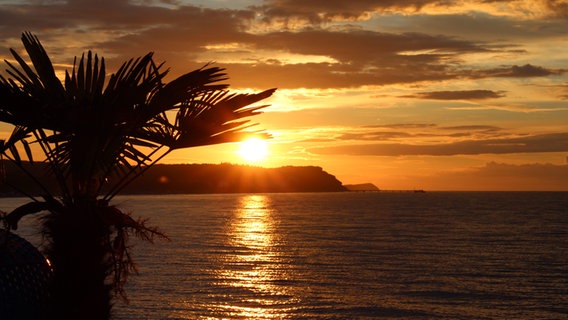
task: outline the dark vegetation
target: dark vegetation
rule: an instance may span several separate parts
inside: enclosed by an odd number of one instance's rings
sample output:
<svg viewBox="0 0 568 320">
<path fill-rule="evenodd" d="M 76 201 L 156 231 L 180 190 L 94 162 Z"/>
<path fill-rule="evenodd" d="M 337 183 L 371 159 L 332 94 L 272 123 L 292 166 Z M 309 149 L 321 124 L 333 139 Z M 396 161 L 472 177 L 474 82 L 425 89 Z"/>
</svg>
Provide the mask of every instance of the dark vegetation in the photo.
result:
<svg viewBox="0 0 568 320">
<path fill-rule="evenodd" d="M 157 194 L 180 193 L 240 193 L 263 192 L 326 192 L 347 191 L 339 180 L 319 167 L 311 166 L 300 167 L 294 166 L 288 166 L 277 168 L 265 168 L 249 166 L 226 164 L 177 164 L 173 165 L 159 164 L 154 166 L 123 190 L 122 194 Z M 0 195 L 21 195 L 14 191 L 18 189 L 39 194 L 41 190 L 33 185 L 35 184 L 19 172 L 12 163 L 5 162 L 5 184 L 0 184 Z M 34 172 L 34 176 L 39 177 L 48 187 L 51 183 L 55 188 L 55 182 L 41 164 L 25 164 L 29 171 Z M 9 187 L 9 184 L 17 188 Z"/>
</svg>

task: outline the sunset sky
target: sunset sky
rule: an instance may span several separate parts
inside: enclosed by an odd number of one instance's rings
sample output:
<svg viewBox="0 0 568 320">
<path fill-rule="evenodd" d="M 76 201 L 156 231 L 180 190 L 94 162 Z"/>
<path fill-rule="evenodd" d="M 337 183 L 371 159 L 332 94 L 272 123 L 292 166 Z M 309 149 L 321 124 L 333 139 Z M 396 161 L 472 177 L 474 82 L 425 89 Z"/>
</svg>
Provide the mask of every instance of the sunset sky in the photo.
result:
<svg viewBox="0 0 568 320">
<path fill-rule="evenodd" d="M 371 182 L 383 189 L 476 190 L 568 190 L 568 0 L 494 0 L 460 1 L 420 0 L 214 0 L 202 1 L 180 0 L 0 0 L 0 59 L 12 59 L 8 49 L 22 50 L 20 36 L 23 31 L 30 31 L 38 36 L 60 71 L 71 68 L 75 57 L 90 49 L 105 57 L 108 71 L 113 71 L 125 60 L 153 51 L 157 60 L 166 62 L 171 78 L 212 62 L 227 69 L 232 89 L 256 91 L 275 87 L 279 89 L 266 103 L 272 104 L 264 114 L 252 119 L 272 135 L 267 159 L 253 163 L 260 166 L 309 165 L 320 166 L 346 184 Z M 238 153 L 238 144 L 179 150 L 164 161 L 171 163 L 247 163 Z M 8 135 L 6 127 L 0 127 L 0 136 Z"/>
</svg>

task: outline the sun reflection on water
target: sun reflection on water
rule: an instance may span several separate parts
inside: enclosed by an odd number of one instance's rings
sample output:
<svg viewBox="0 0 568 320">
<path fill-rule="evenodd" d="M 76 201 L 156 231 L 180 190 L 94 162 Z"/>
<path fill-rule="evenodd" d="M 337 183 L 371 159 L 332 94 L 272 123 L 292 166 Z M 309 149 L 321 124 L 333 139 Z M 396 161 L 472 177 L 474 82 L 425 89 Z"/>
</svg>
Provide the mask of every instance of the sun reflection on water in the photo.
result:
<svg viewBox="0 0 568 320">
<path fill-rule="evenodd" d="M 289 309 L 287 307 L 293 300 L 287 292 L 286 288 L 278 283 L 286 279 L 286 272 L 281 268 L 285 264 L 278 251 L 278 237 L 276 231 L 276 224 L 269 198 L 262 195 L 246 195 L 239 199 L 239 204 L 233 213 L 228 234 L 230 251 L 224 257 L 224 266 L 218 270 L 218 285 L 225 287 L 227 295 L 242 297 L 236 302 L 219 306 L 233 316 L 241 318 L 283 318 Z"/>
</svg>

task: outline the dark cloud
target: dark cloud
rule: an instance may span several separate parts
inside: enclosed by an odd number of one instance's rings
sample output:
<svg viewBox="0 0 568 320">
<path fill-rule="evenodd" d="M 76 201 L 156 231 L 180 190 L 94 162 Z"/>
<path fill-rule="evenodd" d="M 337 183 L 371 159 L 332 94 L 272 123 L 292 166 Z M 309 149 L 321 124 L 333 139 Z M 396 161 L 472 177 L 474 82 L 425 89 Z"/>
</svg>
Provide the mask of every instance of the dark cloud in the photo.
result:
<svg viewBox="0 0 568 320">
<path fill-rule="evenodd" d="M 281 88 L 295 88 L 299 87 L 312 88 L 358 87 L 366 85 L 381 85 L 397 83 L 411 83 L 423 81 L 436 81 L 457 78 L 463 76 L 456 66 L 460 54 L 489 51 L 484 46 L 476 43 L 440 36 L 433 36 L 417 33 L 393 34 L 365 31 L 304 30 L 300 32 L 277 32 L 260 35 L 241 37 L 242 42 L 254 48 L 265 50 L 273 50 L 298 54 L 332 58 L 336 62 L 283 64 L 256 63 L 252 68 L 250 64 L 226 64 L 228 68 L 249 74 L 247 82 L 238 85 L 255 87 L 267 78 Z M 429 53 L 416 53 L 428 50 Z"/>
<path fill-rule="evenodd" d="M 463 138 L 465 137 L 483 139 L 498 137 L 498 132 L 502 130 L 501 128 L 487 125 L 471 125 L 444 127 L 439 127 L 434 124 L 421 124 L 395 124 L 389 125 L 361 126 L 360 128 L 345 132 L 339 135 L 334 139 L 339 140 L 366 141 L 390 141 L 411 138 L 434 138 L 446 140 L 449 138 Z M 406 131 L 391 131 L 391 129 L 402 129 Z M 366 129 L 376 129 L 378 130 L 365 130 Z M 385 131 L 380 131 L 379 129 L 385 129 Z"/>
<path fill-rule="evenodd" d="M 335 0 L 266 0 L 263 6 L 255 7 L 262 11 L 266 19 L 275 19 L 279 20 L 296 19 L 302 19 L 314 23 L 320 23 L 335 20 L 353 20 L 363 18 L 370 13 L 395 9 L 393 10 L 409 9 L 414 11 L 418 11 L 425 5 L 430 4 L 443 5 L 444 1 L 434 0 L 359 0 L 355 1 Z"/>
<path fill-rule="evenodd" d="M 281 88 L 340 88 L 453 79 L 459 77 L 461 73 L 458 69 L 460 54 L 490 51 L 484 44 L 442 36 L 417 33 L 404 33 L 398 34 L 359 30 L 324 30 L 306 29 L 293 32 L 273 32 L 261 34 L 248 33 L 247 27 L 255 18 L 255 11 L 249 10 L 209 9 L 192 6 L 165 7 L 134 5 L 127 1 L 105 1 L 99 4 L 83 0 L 49 5 L 12 5 L 0 6 L 0 16 L 4 25 L 0 30 L 0 36 L 15 38 L 19 36 L 23 25 L 32 31 L 39 30 L 40 39 L 50 47 L 49 40 L 59 38 L 85 39 L 89 37 L 89 32 L 106 34 L 94 38 L 89 48 L 105 54 L 110 68 L 133 56 L 137 56 L 153 51 L 170 66 L 184 66 L 198 67 L 212 61 L 195 61 L 197 56 L 208 51 L 207 46 L 230 43 L 242 44 L 241 51 L 255 57 L 258 50 L 326 57 L 336 61 L 321 63 L 274 63 L 274 59 L 256 62 L 253 66 L 245 62 L 238 64 L 223 63 L 228 68 L 248 76 L 233 84 L 238 87 L 261 87 L 268 81 Z M 333 2 L 329 7 L 346 5 L 354 10 L 359 10 L 362 4 L 345 4 L 350 2 Z M 57 51 L 57 57 L 69 63 L 72 56 L 82 54 L 77 52 L 61 57 Z M 373 5 L 382 5 L 380 1 Z"/>
<path fill-rule="evenodd" d="M 559 86 L 560 88 L 564 93 L 560 95 L 561 99 L 566 100 L 568 100 L 568 83 L 564 84 Z"/>
<path fill-rule="evenodd" d="M 318 138 L 314 138 L 312 139 L 308 139 L 300 140 L 297 142 L 308 143 L 323 143 L 336 141 L 333 139 L 328 139 Z"/>
<path fill-rule="evenodd" d="M 33 31 L 38 30 L 41 35 L 56 32 L 70 35 L 74 32 L 104 32 L 118 35 L 125 33 L 136 36 L 136 40 L 144 40 L 144 43 L 160 40 L 160 37 L 169 37 L 176 36 L 180 42 L 194 42 L 199 45 L 204 43 L 222 41 L 226 39 L 239 40 L 238 35 L 243 32 L 248 22 L 254 18 L 254 12 L 249 10 L 210 9 L 188 5 L 171 8 L 155 6 L 133 5 L 128 0 L 113 1 L 115 0 L 96 1 L 75 0 L 70 2 L 47 5 L 0 5 L 0 16 L 2 23 L 0 34 L 5 37 L 18 37 L 21 32 L 27 30 Z M 149 50 L 160 48 L 167 50 L 172 47 L 161 47 L 159 42 L 147 48 Z M 164 32 L 152 33 L 146 31 L 158 29 Z M 127 49 L 132 42 L 126 42 L 123 46 Z M 93 43 L 103 47 L 105 43 Z M 124 40 L 117 37 L 116 41 Z M 208 41 L 204 41 L 208 36 Z"/>
<path fill-rule="evenodd" d="M 433 128 L 438 126 L 436 124 L 422 123 L 402 123 L 400 124 L 395 124 L 375 125 L 367 125 L 362 127 L 367 128 L 375 128 L 402 129 L 406 129 L 427 128 Z"/>
<path fill-rule="evenodd" d="M 305 30 L 300 32 L 276 32 L 262 35 L 254 39 L 256 47 L 274 49 L 295 53 L 327 56 L 344 63 L 351 63 L 360 64 L 371 63 L 372 65 L 393 66 L 399 63 L 415 64 L 420 63 L 434 63 L 460 53 L 486 52 L 490 50 L 479 43 L 456 39 L 439 35 L 435 36 L 418 33 L 407 33 L 397 34 L 360 30 L 342 31 L 320 30 Z M 426 50 L 431 53 L 425 54 L 405 54 L 405 52 L 418 52 Z"/>
<path fill-rule="evenodd" d="M 423 99 L 444 100 L 478 100 L 500 98 L 505 96 L 503 91 L 498 92 L 490 90 L 463 90 L 459 91 L 442 91 L 422 92 L 411 95 L 407 95 L 402 97 Z"/>
<path fill-rule="evenodd" d="M 451 126 L 447 126 L 441 127 L 435 124 L 429 123 L 404 123 L 402 124 L 396 124 L 374 125 L 370 125 L 362 126 L 362 128 L 370 128 L 381 129 L 379 128 L 388 129 L 402 129 L 406 130 L 421 129 L 431 129 L 453 131 L 497 131 L 502 130 L 502 128 L 490 125 L 473 125 Z"/>
<path fill-rule="evenodd" d="M 500 154 L 523 153 L 554 152 L 568 152 L 568 133 L 559 133 L 555 134 L 547 134 L 523 137 L 519 138 L 476 140 L 469 140 L 457 142 L 422 145 L 415 145 L 399 143 L 393 144 L 366 144 L 326 147 L 318 147 L 310 149 L 310 152 L 318 154 L 337 154 L 360 155 L 393 156 L 418 155 L 441 156 L 482 154 Z"/>
<path fill-rule="evenodd" d="M 411 83 L 423 81 L 437 81 L 453 79 L 457 77 L 450 71 L 444 72 L 445 67 L 432 65 L 415 65 L 419 72 L 411 73 L 401 66 L 378 71 L 370 71 L 350 65 L 343 65 L 327 63 L 314 63 L 283 65 L 255 64 L 240 64 L 222 63 L 231 74 L 247 75 L 244 77 L 234 78 L 232 83 L 238 87 L 249 87 L 254 88 L 263 87 L 267 82 L 281 89 L 288 88 L 353 88 L 368 85 L 383 85 L 401 83 Z"/>
<path fill-rule="evenodd" d="M 465 125 L 461 126 L 453 126 L 439 127 L 439 129 L 444 130 L 450 130 L 457 131 L 455 130 L 462 131 L 464 130 L 469 131 L 498 131 L 502 130 L 502 128 L 494 126 L 488 125 Z"/>
<path fill-rule="evenodd" d="M 553 17 L 565 19 L 568 19 L 568 3 L 564 1 L 554 0 L 546 0 L 545 2 L 548 8 L 551 12 Z"/>
<path fill-rule="evenodd" d="M 431 34 L 443 34 L 447 36 L 453 36 L 465 39 L 480 41 L 495 41 L 494 45 L 496 49 L 499 45 L 521 43 L 530 39 L 538 40 L 549 39 L 553 41 L 566 30 L 566 21 L 554 19 L 537 20 L 539 19 L 525 20 L 520 24 L 518 20 L 489 14 L 481 12 L 469 12 L 465 13 L 445 14 L 430 14 L 406 15 L 403 20 L 400 15 L 394 15 L 376 20 L 381 30 L 392 32 L 401 32 L 419 27 L 420 32 Z M 513 45 L 512 49 L 508 50 L 507 53 L 518 54 L 527 53 L 525 48 Z M 389 19 L 393 19 L 398 23 L 392 23 Z"/>
<path fill-rule="evenodd" d="M 516 77 L 520 78 L 529 77 L 543 77 L 552 75 L 556 75 L 565 73 L 567 71 L 564 69 L 559 69 L 557 70 L 549 69 L 539 66 L 534 66 L 530 64 L 526 64 L 522 66 L 515 65 L 506 67 L 491 69 L 481 70 L 473 73 L 474 78 L 478 77 L 482 78 L 491 77 Z"/>
<path fill-rule="evenodd" d="M 336 140 L 348 140 L 371 141 L 387 141 L 392 139 L 405 138 L 411 137 L 415 135 L 405 132 L 387 132 L 379 131 L 377 132 L 351 133 L 345 133 L 340 135 Z"/>
<path fill-rule="evenodd" d="M 28 5 L 0 5 L 0 20 L 2 24 L 0 31 L 0 39 L 15 39 L 11 42 L 21 46 L 16 40 L 23 31 L 31 31 L 39 37 L 56 64 L 70 64 L 73 58 L 87 50 L 93 50 L 106 58 L 108 69 L 112 70 L 129 58 L 143 55 L 151 51 L 156 52 L 156 58 L 167 62 L 167 66 L 172 66 L 174 73 L 185 71 L 189 68 L 198 68 L 211 61 L 195 61 L 196 55 L 206 51 L 206 45 L 247 40 L 248 34 L 244 31 L 249 20 L 254 19 L 254 11 L 245 10 L 211 9 L 188 5 L 184 6 L 168 7 L 134 5 L 129 1 L 115 1 L 96 2 L 90 1 L 73 1 L 65 3 Z M 0 56 L 7 54 L 9 48 L 2 48 Z M 76 42 L 85 43 L 88 47 L 77 47 Z"/>
<path fill-rule="evenodd" d="M 109 70 L 130 57 L 143 55 L 149 51 L 156 51 L 156 57 L 172 68 L 172 75 L 187 69 L 200 67 L 212 60 L 205 60 L 208 47 L 230 43 L 237 44 L 241 56 L 249 55 L 251 60 L 240 59 L 239 63 L 221 63 L 232 74 L 244 74 L 232 83 L 235 87 L 260 88 L 269 83 L 280 88 L 348 88 L 397 84 L 405 84 L 468 78 L 550 76 L 564 71 L 530 65 L 505 67 L 485 70 L 469 70 L 464 64 L 463 55 L 473 53 L 501 52 L 510 49 L 507 45 L 494 46 L 490 43 L 464 40 L 449 36 L 420 33 L 390 33 L 356 29 L 330 29 L 306 28 L 292 32 L 251 33 L 248 28 L 256 19 L 254 8 L 242 10 L 212 9 L 188 5 L 163 6 L 135 5 L 126 0 L 95 2 L 83 0 L 73 0 L 65 3 L 8 5 L 0 5 L 0 39 L 18 38 L 23 30 L 38 31 L 38 35 L 58 63 L 70 64 L 73 56 L 81 54 L 84 49 L 93 49 L 107 58 Z M 391 8 L 420 8 L 426 4 L 440 4 L 440 1 L 311 1 L 275 0 L 264 2 L 265 9 L 270 6 L 274 11 L 283 10 L 302 12 L 330 12 L 347 16 L 369 11 Z M 444 99 L 477 99 L 498 98 L 501 93 L 497 91 L 473 91 L 419 93 L 415 98 Z M 257 51 L 303 55 L 325 57 L 326 62 L 299 62 L 289 63 L 259 56 Z M 75 48 L 70 55 L 50 43 L 68 43 L 70 39 L 80 39 L 84 42 L 92 36 L 92 40 L 88 48 Z M 6 56 L 6 47 L 0 55 Z"/>
<path fill-rule="evenodd" d="M 459 8 L 461 2 L 438 0 L 359 0 L 355 1 L 333 0 L 265 0 L 264 5 L 253 7 L 257 10 L 261 11 L 267 20 L 287 21 L 292 20 L 302 20 L 314 24 L 328 22 L 335 20 L 359 20 L 368 19 L 369 14 L 401 11 L 407 13 L 421 14 L 423 8 L 428 5 L 440 9 L 455 7 Z M 544 5 L 539 9 L 547 9 L 543 14 L 543 19 L 557 18 L 564 19 L 568 18 L 568 3 L 561 0 L 541 0 Z M 479 4 L 493 4 L 503 6 L 499 3 L 509 4 L 509 11 L 517 10 L 518 16 L 527 16 L 526 9 L 509 0 L 480 0 L 468 2 L 472 5 Z M 476 11 L 472 10 L 468 13 L 472 15 Z M 480 5 L 479 11 L 484 11 Z M 437 15 L 443 18 L 444 15 Z"/>
<path fill-rule="evenodd" d="M 173 10 L 164 8 L 161 20 L 148 25 L 137 32 L 118 37 L 109 41 L 98 43 L 98 46 L 111 49 L 114 53 L 127 54 L 135 49 L 148 51 L 181 52 L 188 54 L 194 54 L 206 51 L 205 46 L 214 44 L 247 41 L 249 37 L 244 31 L 244 20 L 248 19 L 250 12 L 229 10 L 213 10 L 187 6 Z"/>
<path fill-rule="evenodd" d="M 276 32 L 259 35 L 251 35 L 239 36 L 242 42 L 253 48 L 332 58 L 336 62 L 283 64 L 258 61 L 252 68 L 250 64 L 229 64 L 229 68 L 250 74 L 246 81 L 238 86 L 255 87 L 259 85 L 257 79 L 271 79 L 281 88 L 317 88 L 358 87 L 368 85 L 383 85 L 399 83 L 410 83 L 467 78 L 510 77 L 542 77 L 561 73 L 565 70 L 554 70 L 528 64 L 523 66 L 514 66 L 483 70 L 468 70 L 461 65 L 460 56 L 468 53 L 489 52 L 493 50 L 489 45 L 447 37 L 413 33 L 398 34 L 356 30 L 346 31 L 316 30 L 305 30 L 294 32 Z M 459 99 L 480 99 L 499 98 L 504 96 L 504 91 L 476 90 L 467 91 L 449 91 L 425 93 L 423 98 L 452 100 Z"/>
</svg>

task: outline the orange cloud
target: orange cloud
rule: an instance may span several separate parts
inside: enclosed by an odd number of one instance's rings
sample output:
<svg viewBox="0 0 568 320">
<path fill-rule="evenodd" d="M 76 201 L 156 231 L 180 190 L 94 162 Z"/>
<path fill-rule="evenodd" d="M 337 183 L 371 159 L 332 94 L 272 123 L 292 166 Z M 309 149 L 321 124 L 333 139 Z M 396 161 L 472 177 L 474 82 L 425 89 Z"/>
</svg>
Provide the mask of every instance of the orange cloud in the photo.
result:
<svg viewBox="0 0 568 320">
<path fill-rule="evenodd" d="M 345 145 L 325 147 L 315 147 L 308 150 L 316 154 L 372 155 L 377 156 L 396 156 L 419 155 L 440 156 L 463 155 L 490 154 L 532 153 L 551 152 L 568 152 L 568 133 L 553 133 L 514 138 L 502 138 L 469 140 L 445 143 L 429 144 L 416 144 L 398 143 L 364 144 Z"/>
<path fill-rule="evenodd" d="M 414 98 L 424 99 L 443 100 L 478 100 L 500 98 L 504 96 L 504 91 L 498 91 L 500 92 L 489 90 L 460 90 L 456 91 L 442 91 L 422 92 L 410 95 L 403 96 L 401 97 Z"/>
<path fill-rule="evenodd" d="M 527 19 L 568 18 L 568 3 L 563 0 L 496 0 L 450 1 L 428 0 L 368 0 L 348 1 L 338 0 L 316 1 L 290 0 L 267 0 L 263 6 L 257 6 L 256 9 L 262 12 L 266 19 L 284 21 L 289 21 L 294 19 L 306 21 L 310 23 L 321 23 L 333 21 L 367 20 L 374 13 L 384 13 L 389 12 L 409 14 L 447 14 L 479 12 L 492 15 Z"/>
</svg>

